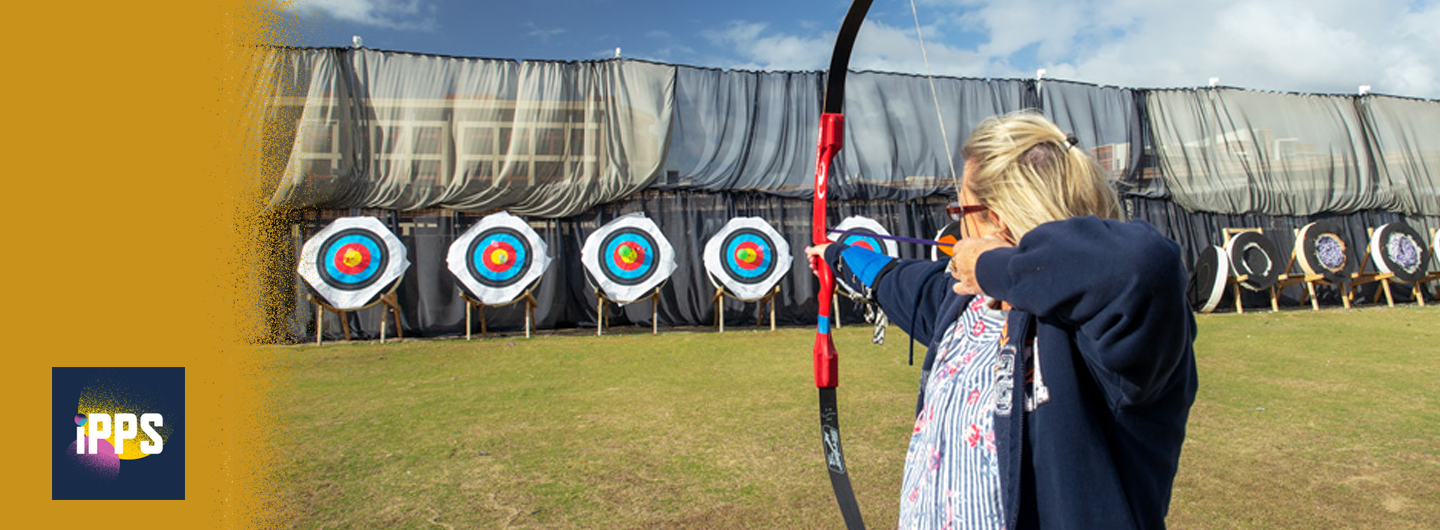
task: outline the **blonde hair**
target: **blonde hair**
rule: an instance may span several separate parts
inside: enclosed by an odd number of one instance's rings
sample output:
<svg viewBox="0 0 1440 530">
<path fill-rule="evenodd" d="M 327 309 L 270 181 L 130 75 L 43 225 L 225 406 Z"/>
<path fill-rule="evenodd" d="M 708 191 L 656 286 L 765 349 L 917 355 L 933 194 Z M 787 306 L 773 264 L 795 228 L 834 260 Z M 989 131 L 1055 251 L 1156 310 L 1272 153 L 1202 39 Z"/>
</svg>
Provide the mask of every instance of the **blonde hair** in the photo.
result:
<svg viewBox="0 0 1440 530">
<path fill-rule="evenodd" d="M 1033 111 L 1021 111 L 987 119 L 977 126 L 961 149 L 964 157 L 974 170 L 965 174 L 966 184 L 980 205 L 987 206 L 1004 221 L 1014 241 L 1018 241 L 1028 231 L 1045 222 L 1090 215 L 1111 219 L 1122 219 L 1123 215 L 1116 194 L 1093 159 L 1082 149 L 1070 143 L 1066 134 L 1054 124 Z"/>
</svg>

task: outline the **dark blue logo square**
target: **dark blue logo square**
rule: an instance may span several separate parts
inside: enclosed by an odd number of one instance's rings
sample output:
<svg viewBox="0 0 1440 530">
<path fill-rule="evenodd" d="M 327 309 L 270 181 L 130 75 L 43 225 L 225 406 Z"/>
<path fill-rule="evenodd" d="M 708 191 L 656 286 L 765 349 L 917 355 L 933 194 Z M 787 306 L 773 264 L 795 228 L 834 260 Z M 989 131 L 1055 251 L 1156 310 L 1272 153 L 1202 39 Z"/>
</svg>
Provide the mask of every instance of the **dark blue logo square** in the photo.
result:
<svg viewBox="0 0 1440 530">
<path fill-rule="evenodd" d="M 183 500 L 185 496 L 185 368 L 84 368 L 54 367 L 52 373 L 52 500 Z"/>
</svg>

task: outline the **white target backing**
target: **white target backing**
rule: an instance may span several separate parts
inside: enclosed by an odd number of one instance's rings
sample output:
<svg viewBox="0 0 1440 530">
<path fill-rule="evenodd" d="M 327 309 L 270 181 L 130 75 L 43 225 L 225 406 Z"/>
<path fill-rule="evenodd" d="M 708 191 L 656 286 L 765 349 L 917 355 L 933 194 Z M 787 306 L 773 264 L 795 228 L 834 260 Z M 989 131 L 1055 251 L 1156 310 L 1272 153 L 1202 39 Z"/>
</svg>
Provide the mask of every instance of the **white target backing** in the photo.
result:
<svg viewBox="0 0 1440 530">
<path fill-rule="evenodd" d="M 339 309 L 356 309 L 362 307 L 403 275 L 409 265 L 406 248 L 397 237 L 378 220 L 372 217 L 346 217 L 335 220 L 305 242 L 297 271 L 332 307 Z"/>
<path fill-rule="evenodd" d="M 607 297 L 619 303 L 628 303 L 647 296 L 671 275 L 676 267 L 673 248 L 654 222 L 639 212 L 620 217 L 603 226 L 587 237 L 581 251 L 582 264 Z"/>
<path fill-rule="evenodd" d="M 550 262 L 545 242 L 523 219 L 504 212 L 500 212 L 485 217 L 470 228 L 450 245 L 447 255 L 447 268 L 473 297 L 486 304 L 502 304 L 512 301 L 544 273 Z"/>
<path fill-rule="evenodd" d="M 704 264 L 708 272 L 739 299 L 759 299 L 768 294 L 790 269 L 793 261 L 788 243 L 769 223 L 759 217 L 741 217 L 732 219 L 717 233 L 708 240 L 703 252 Z"/>
</svg>

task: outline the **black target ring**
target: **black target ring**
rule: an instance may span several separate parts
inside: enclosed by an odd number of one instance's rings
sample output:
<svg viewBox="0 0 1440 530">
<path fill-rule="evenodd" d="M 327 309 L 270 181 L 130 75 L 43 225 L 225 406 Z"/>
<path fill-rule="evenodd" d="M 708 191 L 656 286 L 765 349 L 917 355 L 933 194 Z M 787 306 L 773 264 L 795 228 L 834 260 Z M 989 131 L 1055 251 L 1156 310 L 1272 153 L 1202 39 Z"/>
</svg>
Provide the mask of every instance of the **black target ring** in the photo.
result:
<svg viewBox="0 0 1440 530">
<path fill-rule="evenodd" d="M 601 272 L 609 280 L 619 285 L 628 287 L 642 284 L 654 275 L 660 262 L 659 247 L 653 237 L 645 231 L 631 227 L 624 227 L 611 232 L 602 240 L 598 250 L 600 252 L 599 261 Z M 612 246 L 618 240 L 623 240 L 627 238 L 639 239 L 649 262 L 640 273 L 630 277 L 623 276 L 615 271 L 616 264 L 613 260 Z"/>
<path fill-rule="evenodd" d="M 385 241 L 372 231 L 362 228 L 348 228 L 331 235 L 321 244 L 317 259 L 316 268 L 322 281 L 331 287 L 341 290 L 354 291 L 363 289 L 372 285 L 379 280 L 387 269 L 389 260 L 389 249 Z M 350 276 L 334 274 L 331 270 L 331 264 L 336 258 L 336 254 L 344 245 L 337 248 L 337 244 L 352 242 L 357 242 L 370 250 L 370 257 L 375 263 L 365 269 L 369 274 L 352 281 L 346 281 Z"/>
<path fill-rule="evenodd" d="M 1338 224 L 1329 220 L 1312 222 L 1301 229 L 1297 243 L 1297 258 L 1305 271 L 1310 274 L 1319 274 L 1327 281 L 1338 284 L 1349 280 L 1358 267 L 1353 253 L 1345 243 Z"/>
<path fill-rule="evenodd" d="M 1187 297 L 1195 311 L 1206 313 L 1211 312 L 1217 307 L 1224 292 L 1227 273 L 1229 269 L 1224 250 L 1216 245 L 1201 249 L 1187 284 Z"/>
<path fill-rule="evenodd" d="M 1226 247 L 1226 251 L 1229 256 L 1231 265 L 1237 276 L 1247 276 L 1240 284 L 1250 290 L 1261 291 L 1269 288 L 1277 283 L 1283 266 L 1278 248 L 1270 239 L 1257 232 L 1241 232 L 1232 237 Z"/>
<path fill-rule="evenodd" d="M 740 283 L 751 285 L 764 283 L 768 281 L 776 266 L 776 245 L 769 235 L 754 228 L 742 227 L 731 232 L 722 242 L 720 246 L 721 257 L 725 272 L 732 279 Z M 738 266 L 733 262 L 735 257 L 731 249 L 750 241 L 758 241 L 760 250 L 765 253 L 763 264 L 754 271 L 743 273 L 737 271 Z"/>
<path fill-rule="evenodd" d="M 1393 222 L 1385 225 L 1374 231 L 1370 245 L 1370 252 L 1380 271 L 1394 274 L 1394 278 L 1403 283 L 1412 283 L 1423 280 L 1426 275 L 1426 264 L 1430 257 L 1430 252 L 1424 245 L 1425 239 L 1413 228 L 1402 222 Z"/>
<path fill-rule="evenodd" d="M 466 268 L 473 279 L 485 286 L 495 288 L 501 288 L 513 285 L 521 278 L 523 278 L 534 263 L 534 254 L 528 239 L 525 235 L 512 228 L 502 226 L 485 230 L 476 235 L 471 241 L 466 250 L 465 259 Z M 507 239 L 506 243 L 518 244 L 521 252 L 522 261 L 517 269 L 505 272 L 506 278 L 502 279 L 495 279 L 490 277 L 476 266 L 477 257 L 476 252 L 481 250 L 481 243 L 487 244 L 498 239 Z"/>
</svg>

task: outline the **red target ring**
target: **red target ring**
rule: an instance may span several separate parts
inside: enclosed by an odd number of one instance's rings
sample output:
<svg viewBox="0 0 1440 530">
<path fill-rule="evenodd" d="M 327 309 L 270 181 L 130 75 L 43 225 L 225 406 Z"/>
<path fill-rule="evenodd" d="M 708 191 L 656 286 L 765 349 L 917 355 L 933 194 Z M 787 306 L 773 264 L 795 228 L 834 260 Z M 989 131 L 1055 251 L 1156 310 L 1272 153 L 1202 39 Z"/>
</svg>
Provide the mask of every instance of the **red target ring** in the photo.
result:
<svg viewBox="0 0 1440 530">
<path fill-rule="evenodd" d="M 734 258 L 736 264 L 742 269 L 747 270 L 753 270 L 765 263 L 764 249 L 755 243 L 750 241 L 745 241 L 738 245 L 736 249 Z"/>
<path fill-rule="evenodd" d="M 637 269 L 645 263 L 645 252 L 643 247 L 636 243 L 631 241 L 626 241 L 619 244 L 616 248 L 612 257 L 612 263 L 621 270 L 628 271 L 632 271 Z"/>
<path fill-rule="evenodd" d="M 493 241 L 483 250 L 482 257 L 482 261 L 485 267 L 491 271 L 498 273 L 502 273 L 508 271 L 513 268 L 517 258 L 517 253 L 514 247 L 506 241 Z"/>
<path fill-rule="evenodd" d="M 358 243 L 349 243 L 338 249 L 334 255 L 334 264 L 337 270 L 345 274 L 358 274 L 366 270 L 369 265 L 371 260 L 371 256 L 369 251 L 365 246 Z"/>
</svg>

